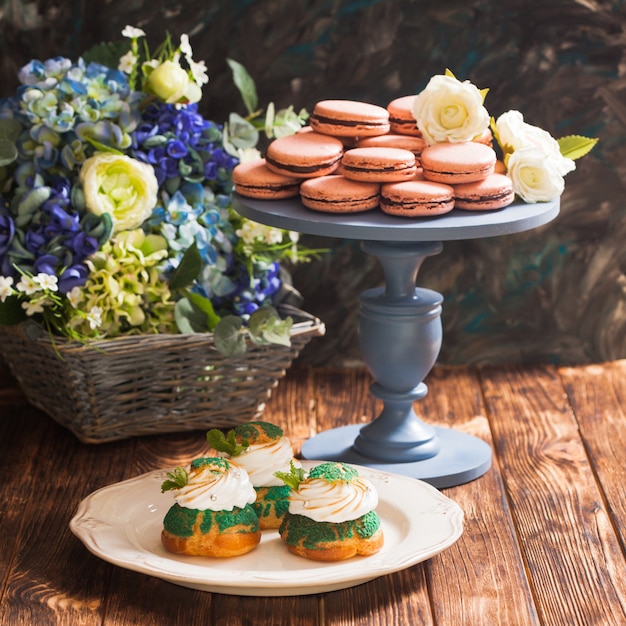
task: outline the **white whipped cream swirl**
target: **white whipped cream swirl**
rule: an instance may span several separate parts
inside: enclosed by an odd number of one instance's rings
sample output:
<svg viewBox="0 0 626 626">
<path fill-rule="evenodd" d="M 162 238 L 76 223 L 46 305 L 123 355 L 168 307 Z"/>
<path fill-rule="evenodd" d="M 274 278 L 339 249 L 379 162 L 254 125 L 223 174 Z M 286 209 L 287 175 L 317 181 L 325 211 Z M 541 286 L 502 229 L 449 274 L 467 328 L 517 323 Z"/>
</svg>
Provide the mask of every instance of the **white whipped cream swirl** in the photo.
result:
<svg viewBox="0 0 626 626">
<path fill-rule="evenodd" d="M 243 467 L 247 472 L 253 485 L 257 487 L 282 486 L 284 482 L 274 476 L 274 472 L 290 472 L 290 463 L 293 459 L 295 467 L 301 467 L 300 462 L 293 458 L 293 451 L 290 441 L 287 437 L 283 436 L 268 443 L 256 444 L 249 445 L 245 451 L 235 457 L 237 463 Z"/>
<path fill-rule="evenodd" d="M 244 468 L 232 461 L 219 460 L 228 467 L 221 467 L 214 464 L 191 468 L 188 473 L 188 483 L 174 492 L 174 499 L 182 508 L 219 511 L 224 510 L 230 511 L 235 507 L 242 508 L 256 500 L 256 493 Z"/>
<path fill-rule="evenodd" d="M 289 512 L 293 514 L 302 515 L 318 522 L 326 522 L 339 523 L 356 519 L 375 509 L 378 503 L 378 495 L 373 485 L 366 479 L 360 476 L 349 482 L 341 481 L 330 482 L 320 478 L 308 479 L 300 483 L 298 491 L 294 491 L 290 496 Z"/>
</svg>

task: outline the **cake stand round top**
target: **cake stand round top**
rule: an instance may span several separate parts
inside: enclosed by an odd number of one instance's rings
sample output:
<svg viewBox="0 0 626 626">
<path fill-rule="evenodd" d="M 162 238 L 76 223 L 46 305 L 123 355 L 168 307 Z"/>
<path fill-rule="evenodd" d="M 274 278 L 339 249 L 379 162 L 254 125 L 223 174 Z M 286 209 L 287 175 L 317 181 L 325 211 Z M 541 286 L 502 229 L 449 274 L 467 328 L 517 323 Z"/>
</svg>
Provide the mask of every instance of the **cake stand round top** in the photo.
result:
<svg viewBox="0 0 626 626">
<path fill-rule="evenodd" d="M 541 226 L 551 221 L 559 214 L 560 200 L 531 204 L 517 202 L 502 209 L 489 211 L 466 211 L 457 209 L 438 217 L 408 218 L 390 216 L 378 209 L 355 213 L 322 213 L 307 208 L 296 198 L 284 200 L 256 200 L 233 193 L 233 206 L 242 216 L 266 225 L 307 234 L 352 239 L 379 241 L 446 241 L 483 238 L 518 233 Z"/>
</svg>

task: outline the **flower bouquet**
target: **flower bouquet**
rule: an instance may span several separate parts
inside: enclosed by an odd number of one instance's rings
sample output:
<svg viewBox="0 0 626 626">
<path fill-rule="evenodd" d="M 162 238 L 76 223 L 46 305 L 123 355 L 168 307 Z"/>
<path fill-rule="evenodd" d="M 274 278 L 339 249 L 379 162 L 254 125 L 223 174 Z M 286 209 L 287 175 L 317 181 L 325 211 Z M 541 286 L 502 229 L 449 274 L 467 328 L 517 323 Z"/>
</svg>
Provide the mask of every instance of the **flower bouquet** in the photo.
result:
<svg viewBox="0 0 626 626">
<path fill-rule="evenodd" d="M 75 62 L 62 57 L 28 63 L 19 73 L 21 85 L 14 96 L 0 101 L 0 351 L 28 399 L 87 442 L 103 442 L 135 435 L 227 426 L 259 417 L 271 389 L 310 338 L 325 332 L 322 323 L 294 307 L 301 302 L 284 265 L 319 253 L 298 246 L 297 234 L 256 224 L 239 216 L 231 207 L 232 170 L 241 160 L 260 157 L 256 147 L 263 130 L 268 138 L 294 132 L 306 122 L 306 112 L 295 113 L 292 108 L 277 112 L 270 103 L 263 117 L 258 108 L 254 83 L 241 64 L 228 60 L 248 113 L 245 118 L 233 112 L 225 124 L 211 122 L 197 108 L 207 79 L 204 63 L 194 61 L 188 37 L 184 34 L 176 47 L 170 37 L 152 54 L 142 30 L 127 26 L 120 44 L 100 44 Z"/>
</svg>

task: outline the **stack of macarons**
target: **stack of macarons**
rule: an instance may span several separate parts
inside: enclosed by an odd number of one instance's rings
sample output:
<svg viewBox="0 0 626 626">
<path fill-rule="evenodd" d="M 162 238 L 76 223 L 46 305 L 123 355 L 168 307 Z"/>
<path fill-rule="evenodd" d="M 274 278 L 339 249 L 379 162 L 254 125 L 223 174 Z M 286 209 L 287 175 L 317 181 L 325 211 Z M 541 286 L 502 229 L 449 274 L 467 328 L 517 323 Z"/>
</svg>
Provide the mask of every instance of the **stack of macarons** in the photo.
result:
<svg viewBox="0 0 626 626">
<path fill-rule="evenodd" d="M 263 159 L 238 165 L 233 172 L 234 190 L 244 196 L 260 199 L 281 199 L 299 196 L 304 205 L 313 210 L 336 213 L 348 213 L 379 208 L 388 214 L 406 217 L 438 216 L 457 208 L 468 210 L 490 210 L 502 208 L 512 203 L 514 198 L 511 180 L 506 176 L 493 148 L 490 130 L 471 142 L 427 144 L 418 128 L 412 112 L 413 95 L 394 99 L 387 107 L 349 100 L 326 100 L 316 103 L 310 118 L 310 125 L 294 135 L 278 138 L 271 142 Z"/>
</svg>

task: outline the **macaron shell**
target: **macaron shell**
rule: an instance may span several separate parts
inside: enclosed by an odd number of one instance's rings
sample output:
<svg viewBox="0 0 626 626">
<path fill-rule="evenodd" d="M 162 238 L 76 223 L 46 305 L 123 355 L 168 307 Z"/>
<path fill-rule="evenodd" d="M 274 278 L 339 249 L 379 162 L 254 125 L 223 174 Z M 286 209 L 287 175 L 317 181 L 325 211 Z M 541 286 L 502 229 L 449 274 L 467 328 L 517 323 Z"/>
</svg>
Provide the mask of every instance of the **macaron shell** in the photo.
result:
<svg viewBox="0 0 626 626">
<path fill-rule="evenodd" d="M 392 100 L 387 106 L 387 110 L 389 114 L 390 128 L 391 132 L 407 135 L 421 137 L 422 134 L 418 127 L 414 116 L 412 112 L 415 95 L 407 95 Z"/>
<path fill-rule="evenodd" d="M 454 207 L 454 189 L 448 185 L 427 181 L 414 180 L 398 183 L 394 183 L 382 185 L 380 207 L 386 214 L 405 217 L 428 217 L 441 215 L 450 212 Z"/>
<path fill-rule="evenodd" d="M 414 178 L 417 172 L 415 155 L 410 151 L 397 148 L 371 147 L 350 149 L 343 154 L 341 169 L 344 176 L 353 180 L 368 182 L 398 182 Z"/>
<path fill-rule="evenodd" d="M 282 137 L 276 139 L 269 144 L 266 155 L 266 161 L 269 168 L 274 172 L 303 179 L 330 174 L 336 170 L 341 159 L 344 149 L 342 142 L 338 139 L 317 133 L 318 132 L 309 131 Z"/>
<path fill-rule="evenodd" d="M 310 125 L 316 132 L 338 137 L 355 137 L 379 135 L 389 132 L 389 115 L 386 109 L 377 105 L 351 100 L 326 100 L 316 103 L 309 121 Z"/>
<path fill-rule="evenodd" d="M 411 151 L 415 156 L 418 162 L 422 152 L 426 148 L 428 144 L 423 138 L 406 134 L 388 133 L 389 134 L 359 139 L 358 143 L 358 147 L 385 147 L 405 149 Z"/>
<path fill-rule="evenodd" d="M 260 199 L 283 199 L 298 196 L 301 179 L 276 173 L 271 170 L 264 159 L 255 161 L 240 163 L 233 169 L 232 176 L 235 191 L 243 196 Z"/>
<path fill-rule="evenodd" d="M 511 204 L 514 199 L 514 193 L 511 179 L 506 175 L 494 173 L 480 181 L 456 185 L 454 186 L 455 196 L 455 207 L 467 210 L 493 210 L 502 208 Z"/>
<path fill-rule="evenodd" d="M 379 206 L 379 196 L 380 188 L 379 184 L 354 181 L 339 175 L 332 175 L 323 177 L 310 179 L 303 182 L 300 191 L 301 199 L 304 206 L 314 210 L 330 213 L 353 213 L 373 209 Z"/>
<path fill-rule="evenodd" d="M 421 161 L 424 177 L 428 180 L 449 184 L 458 184 L 480 180 L 493 173 L 496 161 L 496 154 L 493 148 L 477 142 L 470 141 L 459 143 L 439 143 L 428 146 L 421 154 Z"/>
</svg>

